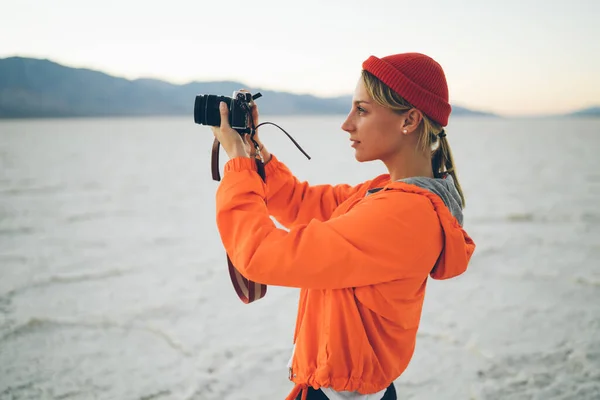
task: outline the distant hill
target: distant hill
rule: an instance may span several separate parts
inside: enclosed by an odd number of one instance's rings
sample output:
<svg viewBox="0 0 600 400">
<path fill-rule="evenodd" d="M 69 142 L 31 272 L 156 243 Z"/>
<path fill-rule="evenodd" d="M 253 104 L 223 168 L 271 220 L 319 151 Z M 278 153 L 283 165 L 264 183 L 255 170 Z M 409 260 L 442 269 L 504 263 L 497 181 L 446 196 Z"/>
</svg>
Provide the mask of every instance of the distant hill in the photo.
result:
<svg viewBox="0 0 600 400">
<path fill-rule="evenodd" d="M 346 114 L 350 106 L 351 96 L 327 98 L 252 88 L 242 83 L 230 81 L 212 82 L 194 82 L 178 85 L 155 79 L 142 79 L 130 80 L 109 75 L 99 71 L 64 66 L 48 60 L 18 57 L 0 59 L 0 118 L 77 117 L 106 116 L 192 115 L 195 96 L 199 94 L 213 94 L 231 96 L 234 90 L 244 87 L 254 93 L 259 91 L 264 95 L 259 101 L 261 114 Z M 453 106 L 452 116 L 491 116 L 492 114 L 471 110 L 457 106 Z"/>
<path fill-rule="evenodd" d="M 594 106 L 566 114 L 565 116 L 570 117 L 600 117 L 600 106 Z"/>
</svg>

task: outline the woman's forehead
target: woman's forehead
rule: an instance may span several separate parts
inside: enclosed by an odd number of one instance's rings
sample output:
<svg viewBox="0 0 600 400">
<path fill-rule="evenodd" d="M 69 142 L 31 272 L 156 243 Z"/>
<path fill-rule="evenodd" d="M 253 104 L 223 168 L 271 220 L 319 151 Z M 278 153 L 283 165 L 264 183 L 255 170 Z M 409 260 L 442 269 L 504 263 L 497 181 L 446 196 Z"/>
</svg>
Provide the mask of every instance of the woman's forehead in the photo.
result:
<svg viewBox="0 0 600 400">
<path fill-rule="evenodd" d="M 368 102 L 372 100 L 370 96 L 364 83 L 363 79 L 359 79 L 356 85 L 354 93 L 354 101 L 363 101 Z"/>
</svg>

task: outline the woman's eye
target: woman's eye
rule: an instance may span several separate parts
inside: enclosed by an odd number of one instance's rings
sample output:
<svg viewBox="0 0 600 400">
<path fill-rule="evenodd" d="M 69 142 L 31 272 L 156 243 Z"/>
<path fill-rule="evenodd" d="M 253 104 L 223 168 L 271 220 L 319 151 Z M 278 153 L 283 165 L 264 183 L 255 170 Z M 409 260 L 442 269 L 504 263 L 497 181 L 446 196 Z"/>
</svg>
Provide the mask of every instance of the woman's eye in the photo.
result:
<svg viewBox="0 0 600 400">
<path fill-rule="evenodd" d="M 360 113 L 364 113 L 365 111 L 365 109 L 359 106 L 357 106 L 357 111 Z"/>
</svg>

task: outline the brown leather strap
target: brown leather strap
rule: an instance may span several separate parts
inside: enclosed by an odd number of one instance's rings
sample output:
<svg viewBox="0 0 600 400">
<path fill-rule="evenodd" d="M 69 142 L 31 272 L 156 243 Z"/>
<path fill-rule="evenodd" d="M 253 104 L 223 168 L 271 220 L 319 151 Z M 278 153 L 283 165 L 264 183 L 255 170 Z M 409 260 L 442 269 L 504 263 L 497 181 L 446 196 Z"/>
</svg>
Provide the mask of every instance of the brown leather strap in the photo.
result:
<svg viewBox="0 0 600 400">
<path fill-rule="evenodd" d="M 231 280 L 238 297 L 246 304 L 248 304 L 260 299 L 266 295 L 267 289 L 267 285 L 257 283 L 247 279 L 242 275 L 239 272 L 232 263 L 228 255 L 227 257 L 228 267 Z"/>
<path fill-rule="evenodd" d="M 247 279 L 235 268 L 228 255 L 227 256 L 227 261 L 230 278 L 238 296 L 246 305 L 260 299 L 266 295 L 267 285 L 257 283 Z M 220 181 L 219 162 L 219 155 L 220 145 L 219 141 L 215 138 L 212 148 L 211 167 L 213 180 Z"/>
<path fill-rule="evenodd" d="M 212 148 L 211 163 L 212 178 L 216 181 L 220 181 L 219 162 L 219 157 L 220 143 L 217 138 L 215 138 L 213 144 Z"/>
</svg>

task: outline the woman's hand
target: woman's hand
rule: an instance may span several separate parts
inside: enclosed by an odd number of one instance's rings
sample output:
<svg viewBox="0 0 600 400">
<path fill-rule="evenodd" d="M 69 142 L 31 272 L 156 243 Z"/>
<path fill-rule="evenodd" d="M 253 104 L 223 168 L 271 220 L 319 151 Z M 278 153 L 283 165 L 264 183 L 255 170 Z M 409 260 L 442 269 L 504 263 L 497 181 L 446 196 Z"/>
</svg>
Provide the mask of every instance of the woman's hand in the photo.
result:
<svg viewBox="0 0 600 400">
<path fill-rule="evenodd" d="M 261 141 L 258 134 L 258 129 L 254 136 L 254 140 L 258 143 L 259 147 L 260 155 L 265 165 L 271 160 L 272 156 Z M 253 142 L 249 134 L 244 134 L 244 141 L 246 144 L 246 149 L 248 153 L 251 157 L 255 157 L 257 151 Z M 251 103 L 252 121 L 255 127 L 259 125 L 259 113 L 257 105 L 253 100 Z M 241 89 L 242 92 L 248 92 L 244 89 Z"/>
<path fill-rule="evenodd" d="M 211 126 L 211 128 L 215 137 L 220 143 L 224 150 L 231 159 L 238 157 L 248 157 L 251 155 L 247 150 L 246 144 L 238 132 L 231 127 L 228 121 L 229 110 L 225 102 L 220 102 L 219 108 L 221 120 L 221 125 L 218 127 Z"/>
<path fill-rule="evenodd" d="M 252 100 L 250 103 L 250 107 L 251 111 L 252 119 L 254 126 L 259 126 L 259 115 L 258 108 L 255 102 Z M 244 141 L 246 144 L 246 148 L 249 155 L 254 155 L 256 151 L 255 146 L 253 142 L 250 137 L 250 134 L 244 134 Z M 258 143 L 260 148 L 264 147 L 258 136 L 258 129 L 254 136 L 254 140 Z M 246 89 L 241 89 L 240 92 L 244 92 L 249 93 Z"/>
<path fill-rule="evenodd" d="M 214 135 L 219 141 L 230 158 L 241 157 L 256 157 L 256 148 L 249 134 L 245 134 L 243 140 L 238 132 L 232 129 L 228 122 L 228 115 L 229 111 L 227 105 L 221 102 L 219 110 L 221 117 L 221 127 L 211 127 Z M 272 157 L 259 138 L 257 130 L 254 136 L 254 140 L 258 143 L 260 150 L 260 155 L 266 165 L 270 161 Z M 255 127 L 259 124 L 259 114 L 257 105 L 253 101 L 251 104 L 252 119 Z M 242 89 L 241 92 L 248 92 Z"/>
</svg>

